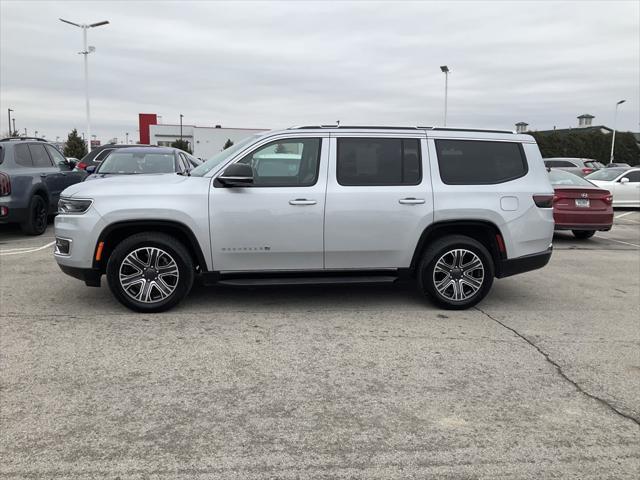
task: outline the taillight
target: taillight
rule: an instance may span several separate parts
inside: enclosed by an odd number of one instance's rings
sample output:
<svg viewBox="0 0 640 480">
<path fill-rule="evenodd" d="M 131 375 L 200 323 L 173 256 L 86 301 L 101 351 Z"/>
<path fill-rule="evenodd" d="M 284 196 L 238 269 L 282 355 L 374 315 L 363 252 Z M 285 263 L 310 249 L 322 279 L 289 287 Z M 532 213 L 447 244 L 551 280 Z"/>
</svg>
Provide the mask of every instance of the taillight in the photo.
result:
<svg viewBox="0 0 640 480">
<path fill-rule="evenodd" d="M 88 165 L 82 162 L 80 162 L 75 166 L 80 169 L 85 170 L 87 166 Z"/>
<path fill-rule="evenodd" d="M 5 173 L 1 172 L 0 173 L 0 196 L 6 196 L 10 194 L 11 192 L 11 183 L 9 175 Z"/>
<path fill-rule="evenodd" d="M 611 205 L 613 200 L 613 196 L 610 194 L 603 197 L 604 202 L 607 204 Z"/>
<path fill-rule="evenodd" d="M 533 200 L 537 207 L 542 208 L 552 208 L 554 199 L 554 195 L 550 195 L 546 194 L 544 195 L 533 195 Z"/>
<path fill-rule="evenodd" d="M 582 172 L 586 175 L 591 173 L 595 170 L 593 168 L 589 168 L 585 167 L 586 168 L 582 168 Z"/>
</svg>

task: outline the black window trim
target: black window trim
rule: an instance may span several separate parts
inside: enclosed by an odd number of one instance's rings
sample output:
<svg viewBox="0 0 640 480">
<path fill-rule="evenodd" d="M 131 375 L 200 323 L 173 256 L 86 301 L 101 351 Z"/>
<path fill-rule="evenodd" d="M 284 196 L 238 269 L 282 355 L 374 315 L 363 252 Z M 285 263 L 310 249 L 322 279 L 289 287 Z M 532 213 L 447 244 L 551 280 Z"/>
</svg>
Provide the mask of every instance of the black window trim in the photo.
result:
<svg viewBox="0 0 640 480">
<path fill-rule="evenodd" d="M 438 165 L 438 171 L 440 180 L 447 185 L 497 185 L 509 182 L 526 176 L 529 171 L 527 159 L 522 143 L 518 142 L 494 140 L 458 139 L 441 138 L 439 139 L 434 139 L 435 145 L 436 157 Z M 438 144 L 441 141 L 479 142 L 498 143 L 509 143 L 517 145 L 524 168 L 523 173 L 521 174 L 498 181 L 482 182 L 475 182 L 471 183 L 465 182 L 448 182 L 443 179 L 440 167 L 440 158 Z"/>
<path fill-rule="evenodd" d="M 422 156 L 422 137 L 398 137 L 392 136 L 388 137 L 374 136 L 341 136 L 336 138 L 335 174 L 337 183 L 342 186 L 353 187 L 386 187 L 409 186 L 417 186 L 422 184 L 423 179 Z M 340 141 L 344 139 L 351 140 L 401 140 L 401 183 L 404 178 L 404 140 L 416 140 L 418 145 L 418 155 L 419 175 L 417 183 L 406 183 L 384 184 L 370 183 L 372 184 L 345 184 L 340 181 L 339 174 L 338 164 L 340 156 Z"/>
<path fill-rule="evenodd" d="M 289 137 L 281 138 L 264 143 L 244 154 L 236 160 L 224 166 L 216 175 L 214 183 L 214 187 L 219 188 L 227 188 L 216 178 L 218 177 L 223 175 L 225 170 L 231 165 L 240 162 L 250 155 L 252 155 L 257 151 L 276 143 L 291 142 L 309 140 L 319 140 L 318 155 L 315 176 L 314 183 L 300 184 L 293 185 L 291 184 L 258 185 L 252 184 L 243 185 L 243 188 L 284 188 L 289 187 L 293 188 L 304 187 L 302 188 L 312 187 L 318 184 L 319 178 L 320 167 L 322 156 L 323 140 L 327 137 L 317 136 L 305 136 L 303 137 Z"/>
</svg>

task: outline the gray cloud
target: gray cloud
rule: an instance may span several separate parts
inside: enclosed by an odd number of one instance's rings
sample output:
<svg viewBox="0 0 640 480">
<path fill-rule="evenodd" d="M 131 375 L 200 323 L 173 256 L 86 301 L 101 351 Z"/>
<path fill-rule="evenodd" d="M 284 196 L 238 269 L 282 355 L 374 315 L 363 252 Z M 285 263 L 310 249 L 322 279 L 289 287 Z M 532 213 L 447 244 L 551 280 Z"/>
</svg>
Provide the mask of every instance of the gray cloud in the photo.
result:
<svg viewBox="0 0 640 480">
<path fill-rule="evenodd" d="M 438 65 L 450 65 L 449 125 L 513 128 L 515 122 L 525 120 L 535 129 L 574 126 L 579 113 L 595 114 L 597 123 L 612 124 L 615 101 L 627 98 L 617 121 L 621 129 L 640 131 L 640 5 L 636 2 L 569 2 L 209 2 L 132 1 L 126 2 L 23 2 L 3 0 L 0 4 L 0 131 L 6 131 L 6 108 L 14 108 L 17 127 L 48 134 L 47 138 L 63 137 L 73 126 L 84 131 L 84 100 L 80 30 L 58 22 L 58 16 L 79 22 L 109 19 L 112 24 L 89 31 L 89 43 L 98 49 L 90 58 L 93 133 L 103 140 L 129 132 L 135 139 L 138 112 L 157 112 L 167 123 L 176 122 L 182 112 L 187 123 L 248 127 L 281 127 L 294 124 L 335 122 L 425 125 L 442 123 L 443 78 Z"/>
</svg>

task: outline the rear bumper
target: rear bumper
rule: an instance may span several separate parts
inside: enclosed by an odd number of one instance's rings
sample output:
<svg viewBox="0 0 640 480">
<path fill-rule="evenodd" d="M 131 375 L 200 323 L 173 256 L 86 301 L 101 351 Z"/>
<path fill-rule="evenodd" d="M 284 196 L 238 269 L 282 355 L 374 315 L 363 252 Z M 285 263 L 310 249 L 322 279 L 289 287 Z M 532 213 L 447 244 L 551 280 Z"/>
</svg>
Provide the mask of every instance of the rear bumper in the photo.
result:
<svg viewBox="0 0 640 480">
<path fill-rule="evenodd" d="M 543 252 L 527 255 L 511 259 L 503 259 L 497 264 L 496 278 L 502 278 L 537 269 L 544 267 L 550 260 L 552 253 L 552 246 L 549 249 Z"/>
<path fill-rule="evenodd" d="M 0 197 L 0 206 L 5 207 L 8 211 L 7 215 L 0 216 L 0 223 L 19 223 L 23 222 L 27 220 L 29 211 L 27 207 L 21 202 L 11 199 L 11 197 Z"/>
<path fill-rule="evenodd" d="M 611 206 L 608 210 L 599 212 L 579 211 L 564 212 L 560 211 L 554 211 L 555 230 L 610 230 L 612 226 L 614 214 Z"/>
<path fill-rule="evenodd" d="M 102 274 L 99 270 L 93 269 L 88 269 L 72 267 L 64 265 L 59 265 L 60 269 L 66 274 L 74 278 L 84 281 L 87 286 L 100 287 L 101 285 L 101 278 Z"/>
</svg>

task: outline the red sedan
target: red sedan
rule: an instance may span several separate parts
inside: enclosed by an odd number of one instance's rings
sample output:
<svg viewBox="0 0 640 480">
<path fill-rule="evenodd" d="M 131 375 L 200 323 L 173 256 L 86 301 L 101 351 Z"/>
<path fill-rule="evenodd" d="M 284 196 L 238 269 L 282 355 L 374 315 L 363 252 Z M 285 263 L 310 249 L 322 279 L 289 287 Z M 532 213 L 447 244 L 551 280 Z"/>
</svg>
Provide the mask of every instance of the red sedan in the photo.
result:
<svg viewBox="0 0 640 480">
<path fill-rule="evenodd" d="M 555 230 L 571 230 L 576 238 L 583 239 L 592 237 L 596 231 L 609 231 L 612 227 L 614 214 L 612 204 L 613 197 L 609 191 L 599 188 L 587 180 L 565 171 L 550 169 L 549 174 L 550 181 L 554 188 L 555 193 L 553 201 L 553 212 L 555 224 Z"/>
</svg>

